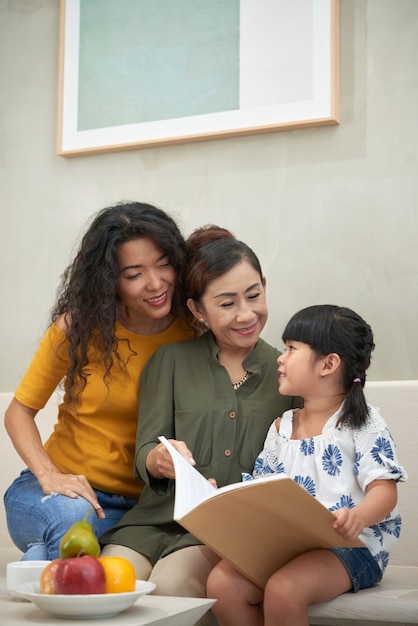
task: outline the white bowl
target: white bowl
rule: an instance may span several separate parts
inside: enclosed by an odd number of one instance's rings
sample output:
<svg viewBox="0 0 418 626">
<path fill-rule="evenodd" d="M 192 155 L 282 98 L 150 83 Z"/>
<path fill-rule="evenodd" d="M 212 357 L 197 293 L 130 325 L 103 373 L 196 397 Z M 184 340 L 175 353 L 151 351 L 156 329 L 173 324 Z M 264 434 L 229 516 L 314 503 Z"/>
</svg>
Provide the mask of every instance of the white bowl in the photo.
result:
<svg viewBox="0 0 418 626">
<path fill-rule="evenodd" d="M 155 589 L 156 585 L 152 582 L 136 580 L 136 591 L 130 592 L 99 594 L 71 595 L 53 594 L 40 594 L 40 583 L 28 583 L 21 585 L 16 589 L 16 593 L 21 596 L 34 603 L 37 607 L 53 616 L 61 618 L 86 619 L 111 617 L 118 614 L 132 606 L 138 598 L 149 593 Z"/>
<path fill-rule="evenodd" d="M 17 586 L 27 583 L 35 582 L 39 582 L 40 577 L 42 570 L 51 562 L 47 560 L 30 560 L 26 561 L 21 561 L 11 562 L 7 564 L 6 584 L 7 588 L 10 592 L 14 592 Z"/>
</svg>

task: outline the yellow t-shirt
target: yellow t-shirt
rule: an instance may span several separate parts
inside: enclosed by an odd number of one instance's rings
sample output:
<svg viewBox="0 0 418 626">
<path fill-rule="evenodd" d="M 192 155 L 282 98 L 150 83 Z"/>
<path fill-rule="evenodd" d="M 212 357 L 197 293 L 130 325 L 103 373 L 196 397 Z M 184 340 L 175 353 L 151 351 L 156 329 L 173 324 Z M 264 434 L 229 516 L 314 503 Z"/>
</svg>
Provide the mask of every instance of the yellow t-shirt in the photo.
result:
<svg viewBox="0 0 418 626">
<path fill-rule="evenodd" d="M 138 410 L 138 386 L 143 367 L 152 354 L 163 344 L 170 344 L 192 337 L 192 331 L 181 320 L 175 320 L 165 331 L 157 335 L 145 336 L 135 334 L 116 323 L 116 334 L 119 340 L 118 349 L 123 361 L 128 360 L 127 374 L 117 372 L 108 379 L 108 386 L 103 382 L 104 368 L 100 362 L 90 363 L 86 370 L 88 381 L 77 406 L 68 406 L 65 395 L 59 407 L 58 419 L 53 432 L 44 446 L 53 463 L 64 473 L 85 474 L 93 488 L 137 499 L 142 489 L 142 483 L 134 478 L 134 456 Z M 62 348 L 57 357 L 57 349 L 65 340 L 65 333 L 53 323 L 45 334 L 31 363 L 15 393 L 15 397 L 23 404 L 33 409 L 42 409 L 65 375 L 68 368 L 68 360 L 64 357 Z"/>
</svg>

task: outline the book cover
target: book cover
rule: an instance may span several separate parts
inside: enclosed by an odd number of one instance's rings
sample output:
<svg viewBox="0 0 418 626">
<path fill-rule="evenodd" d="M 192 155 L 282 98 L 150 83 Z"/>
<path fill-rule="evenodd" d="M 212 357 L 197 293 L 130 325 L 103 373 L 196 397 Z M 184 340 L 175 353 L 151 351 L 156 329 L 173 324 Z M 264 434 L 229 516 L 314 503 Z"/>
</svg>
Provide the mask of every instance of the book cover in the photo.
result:
<svg viewBox="0 0 418 626">
<path fill-rule="evenodd" d="M 331 512 L 292 479 L 284 474 L 274 474 L 262 478 L 229 485 L 217 489 L 184 458 L 163 436 L 159 439 L 168 448 L 174 462 L 176 477 L 174 519 L 180 524 L 252 581 L 262 588 L 273 573 L 297 555 L 312 549 L 338 547 L 364 547 L 362 540 L 346 541 L 331 528 L 334 518 Z"/>
</svg>

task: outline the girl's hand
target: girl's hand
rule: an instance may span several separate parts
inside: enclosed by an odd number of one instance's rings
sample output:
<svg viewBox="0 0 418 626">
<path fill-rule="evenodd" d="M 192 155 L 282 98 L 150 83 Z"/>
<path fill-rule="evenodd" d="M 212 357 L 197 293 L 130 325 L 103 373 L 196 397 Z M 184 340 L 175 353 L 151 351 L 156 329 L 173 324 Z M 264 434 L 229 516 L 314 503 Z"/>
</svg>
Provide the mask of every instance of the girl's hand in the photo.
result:
<svg viewBox="0 0 418 626">
<path fill-rule="evenodd" d="M 396 481 L 392 479 L 378 479 L 371 482 L 366 488 L 366 494 L 363 500 L 354 507 L 350 509 L 344 508 L 333 511 L 335 519 L 333 526 L 336 532 L 348 540 L 354 539 L 362 532 L 364 528 L 378 523 L 383 520 L 395 508 L 397 501 L 397 490 Z"/>
<path fill-rule="evenodd" d="M 56 470 L 45 474 L 39 479 L 43 492 L 47 495 L 51 495 L 58 494 L 73 498 L 81 497 L 88 501 L 95 511 L 96 515 L 99 519 L 104 519 L 106 516 L 104 511 L 97 499 L 95 492 L 84 475 L 64 474 Z"/>
<path fill-rule="evenodd" d="M 352 540 L 358 537 L 365 527 L 364 521 L 359 511 L 355 507 L 351 509 L 345 508 L 338 509 L 332 512 L 335 518 L 333 525 L 334 530 L 346 540 Z"/>
</svg>

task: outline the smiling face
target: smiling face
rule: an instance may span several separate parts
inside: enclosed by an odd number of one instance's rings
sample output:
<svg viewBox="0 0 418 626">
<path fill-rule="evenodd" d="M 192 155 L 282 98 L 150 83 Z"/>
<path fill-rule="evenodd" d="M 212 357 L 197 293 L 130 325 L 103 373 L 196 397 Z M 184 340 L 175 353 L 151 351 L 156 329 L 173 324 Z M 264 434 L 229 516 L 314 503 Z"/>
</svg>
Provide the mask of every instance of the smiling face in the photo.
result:
<svg viewBox="0 0 418 626">
<path fill-rule="evenodd" d="M 313 394 L 318 387 L 318 381 L 323 370 L 326 357 L 319 357 L 308 344 L 302 342 L 287 340 L 284 353 L 278 357 L 277 362 L 279 367 L 278 372 L 279 377 L 278 380 L 280 393 L 284 395 L 291 395 L 305 397 Z"/>
<path fill-rule="evenodd" d="M 267 308 L 264 284 L 259 274 L 247 261 L 243 260 L 238 263 L 230 270 L 218 278 L 212 280 L 208 285 L 199 303 L 189 300 L 189 307 L 198 320 L 204 319 L 214 334 L 219 349 L 253 349 L 267 320 Z"/>
<path fill-rule="evenodd" d="M 120 299 L 120 321 L 130 329 L 149 334 L 160 332 L 167 327 L 171 320 L 171 309 L 176 280 L 175 271 L 164 252 L 155 243 L 151 238 L 146 237 L 129 241 L 120 245 L 118 253 L 119 276 L 117 286 Z"/>
</svg>

